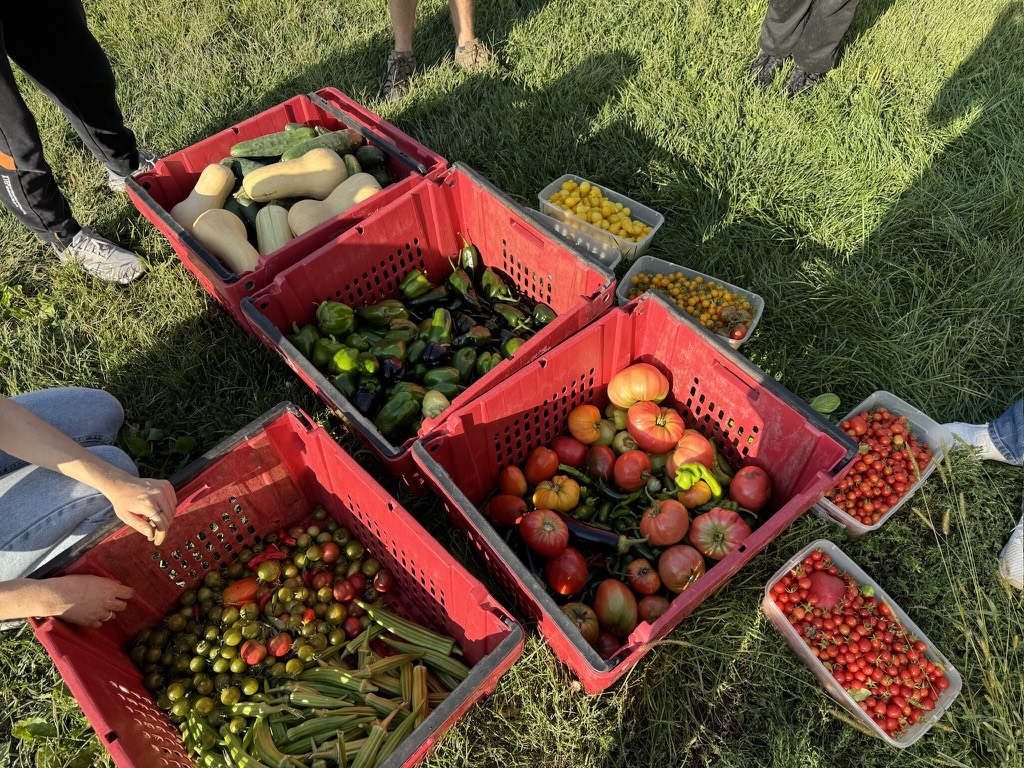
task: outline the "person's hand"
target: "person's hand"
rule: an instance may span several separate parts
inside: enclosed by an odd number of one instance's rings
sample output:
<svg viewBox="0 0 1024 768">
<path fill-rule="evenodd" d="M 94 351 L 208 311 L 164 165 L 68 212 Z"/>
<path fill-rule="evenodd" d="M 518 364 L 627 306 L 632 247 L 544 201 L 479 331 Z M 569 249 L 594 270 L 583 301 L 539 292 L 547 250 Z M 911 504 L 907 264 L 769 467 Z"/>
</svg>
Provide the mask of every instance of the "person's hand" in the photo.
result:
<svg viewBox="0 0 1024 768">
<path fill-rule="evenodd" d="M 110 500 L 116 515 L 127 525 L 144 535 L 156 545 L 161 545 L 170 526 L 177 506 L 176 496 L 173 487 L 168 481 L 145 478 L 135 478 L 127 474 L 125 478 L 104 489 L 104 494 Z"/>
<path fill-rule="evenodd" d="M 51 592 L 54 598 L 52 615 L 72 623 L 95 628 L 110 620 L 127 607 L 127 602 L 136 594 L 133 589 L 114 580 L 90 575 L 70 575 L 47 579 L 43 582 Z"/>
</svg>

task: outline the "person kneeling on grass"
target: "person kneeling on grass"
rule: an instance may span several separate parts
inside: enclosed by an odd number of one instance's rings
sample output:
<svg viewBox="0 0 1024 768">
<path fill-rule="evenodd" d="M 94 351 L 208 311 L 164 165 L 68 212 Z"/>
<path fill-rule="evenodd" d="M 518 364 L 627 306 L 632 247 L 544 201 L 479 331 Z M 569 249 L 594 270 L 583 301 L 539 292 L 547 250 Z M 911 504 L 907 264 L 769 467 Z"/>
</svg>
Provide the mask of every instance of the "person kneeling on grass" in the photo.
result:
<svg viewBox="0 0 1024 768">
<path fill-rule="evenodd" d="M 851 23 L 860 0 L 769 0 L 759 40 L 761 52 L 750 67 L 750 74 L 757 85 L 766 88 L 773 80 L 788 58 L 793 58 L 795 66 L 786 84 L 786 91 L 790 98 L 817 85 L 833 67 L 839 46 Z"/>
<path fill-rule="evenodd" d="M 980 459 L 998 461 L 1017 466 L 1024 466 L 1024 397 L 1015 403 L 994 421 L 979 425 L 956 422 L 944 424 L 945 428 L 971 446 Z M 1022 515 L 1000 555 L 999 573 L 1002 578 L 1016 589 L 1024 589 L 1024 515 Z"/>
<path fill-rule="evenodd" d="M 158 545 L 162 543 L 176 508 L 176 495 L 169 481 L 139 478 L 137 469 L 126 453 L 112 446 L 125 415 L 119 402 L 103 390 L 64 388 L 38 391 L 10 399 L 0 396 L 0 621 L 35 616 L 57 616 L 72 623 L 97 627 L 125 608 L 135 591 L 114 580 L 88 575 L 71 575 L 38 580 L 25 577 L 116 517 Z"/>
</svg>

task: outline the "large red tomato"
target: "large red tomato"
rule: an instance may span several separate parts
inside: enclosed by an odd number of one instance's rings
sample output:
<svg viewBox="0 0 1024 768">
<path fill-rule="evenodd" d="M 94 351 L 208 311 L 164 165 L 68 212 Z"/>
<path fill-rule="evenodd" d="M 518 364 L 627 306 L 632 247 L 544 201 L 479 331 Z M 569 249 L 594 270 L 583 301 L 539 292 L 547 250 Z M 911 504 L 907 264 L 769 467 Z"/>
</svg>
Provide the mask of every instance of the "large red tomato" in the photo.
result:
<svg viewBox="0 0 1024 768">
<path fill-rule="evenodd" d="M 613 472 L 616 484 L 623 490 L 629 492 L 636 491 L 643 487 L 647 480 L 651 469 L 650 458 L 645 452 L 638 450 L 630 450 L 619 456 L 615 463 Z"/>
<path fill-rule="evenodd" d="M 751 465 L 740 469 L 735 475 L 729 485 L 728 489 L 729 497 L 741 506 L 754 512 L 760 511 L 766 505 L 771 493 L 771 481 L 767 473 L 759 467 Z"/>
<path fill-rule="evenodd" d="M 588 644 L 594 645 L 597 641 L 600 630 L 598 619 L 593 609 L 584 603 L 575 602 L 564 605 L 561 609 L 578 628 Z"/>
<path fill-rule="evenodd" d="M 568 418 L 568 428 L 571 435 L 576 439 L 585 444 L 591 444 L 597 442 L 601 436 L 599 423 L 602 419 L 602 414 L 596 406 L 590 405 L 580 405 L 570 412 Z"/>
<path fill-rule="evenodd" d="M 613 376 L 608 385 L 608 397 L 614 405 L 620 408 L 628 408 L 638 401 L 650 400 L 657 403 L 665 399 L 669 391 L 669 383 L 664 374 L 651 364 L 639 363 L 630 366 L 620 371 Z"/>
<path fill-rule="evenodd" d="M 675 409 L 662 407 L 651 401 L 640 401 L 629 407 L 627 415 L 627 429 L 640 448 L 650 453 L 659 454 L 668 451 L 674 447 L 682 437 L 685 430 L 685 426 L 682 418 Z"/>
<path fill-rule="evenodd" d="M 639 529 L 642 536 L 646 536 L 652 545 L 660 547 L 676 544 L 684 538 L 690 525 L 689 515 L 686 507 L 676 500 L 672 499 L 655 501 L 644 513 L 639 524 Z"/>
<path fill-rule="evenodd" d="M 587 453 L 586 466 L 589 474 L 591 478 L 604 482 L 608 482 L 613 476 L 613 472 L 616 459 L 614 452 L 610 447 L 601 445 L 594 445 L 589 448 Z"/>
<path fill-rule="evenodd" d="M 720 560 L 736 550 L 751 533 L 751 529 L 739 514 L 731 510 L 716 507 L 706 513 L 698 516 L 691 522 L 689 540 L 698 550 L 711 559 Z"/>
<path fill-rule="evenodd" d="M 549 587 L 557 593 L 566 596 L 574 594 L 582 590 L 586 583 L 589 573 L 587 562 L 581 553 L 573 547 L 568 547 L 560 554 L 547 560 L 545 566 L 545 579 Z"/>
<path fill-rule="evenodd" d="M 525 514 L 519 523 L 519 532 L 526 544 L 534 551 L 544 557 L 553 557 L 563 552 L 568 544 L 569 532 L 565 522 L 551 510 L 543 509 Z"/>
<path fill-rule="evenodd" d="M 626 637 L 635 629 L 638 620 L 636 599 L 628 587 L 620 581 L 612 578 L 604 580 L 598 587 L 594 601 L 594 610 L 602 627 L 619 637 Z"/>
<path fill-rule="evenodd" d="M 704 560 L 701 554 L 694 548 L 687 545 L 678 544 L 667 549 L 660 556 L 658 562 L 658 570 L 664 586 L 674 593 L 682 593 L 695 581 L 703 575 L 705 571 Z"/>
<path fill-rule="evenodd" d="M 550 480 L 557 472 L 559 460 L 557 454 L 549 448 L 541 446 L 534 449 L 527 459 L 523 472 L 526 480 L 531 487 L 535 487 L 545 480 Z"/>
<path fill-rule="evenodd" d="M 598 636 L 597 641 L 593 644 L 600 657 L 605 660 L 610 660 L 621 647 L 622 643 L 616 636 L 609 632 L 601 630 Z"/>
<path fill-rule="evenodd" d="M 670 608 L 670 602 L 664 597 L 655 595 L 648 595 L 640 599 L 638 606 L 638 617 L 641 622 L 653 623 Z"/>
<path fill-rule="evenodd" d="M 509 466 L 502 469 L 498 477 L 498 489 L 501 494 L 513 495 L 522 497 L 526 495 L 528 488 L 524 474 L 517 466 Z"/>
<path fill-rule="evenodd" d="M 689 463 L 698 463 L 710 469 L 714 459 L 714 455 L 712 446 L 708 439 L 695 430 L 686 429 L 679 441 L 675 449 L 666 464 L 666 470 L 669 476 L 674 476 L 679 466 Z"/>
<path fill-rule="evenodd" d="M 579 468 L 585 464 L 588 449 L 584 444 L 574 438 L 564 435 L 560 435 L 552 441 L 551 447 L 557 455 L 561 463 L 574 468 Z"/>
<path fill-rule="evenodd" d="M 522 497 L 506 494 L 499 494 L 492 497 L 487 506 L 487 513 L 491 520 L 499 525 L 516 525 L 527 512 L 528 508 L 527 502 Z"/>
</svg>

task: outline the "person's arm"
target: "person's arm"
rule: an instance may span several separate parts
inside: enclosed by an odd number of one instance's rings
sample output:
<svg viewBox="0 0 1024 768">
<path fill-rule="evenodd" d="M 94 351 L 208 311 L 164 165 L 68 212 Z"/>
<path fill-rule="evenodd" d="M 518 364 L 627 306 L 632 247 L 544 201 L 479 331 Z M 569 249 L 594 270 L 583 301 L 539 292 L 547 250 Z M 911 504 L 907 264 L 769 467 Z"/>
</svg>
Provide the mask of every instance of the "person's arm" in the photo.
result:
<svg viewBox="0 0 1024 768">
<path fill-rule="evenodd" d="M 136 477 L 104 461 L 22 406 L 0 395 L 0 450 L 27 462 L 65 475 L 81 482 L 101 493 L 110 501 L 117 517 L 156 544 L 161 544 L 169 527 L 176 508 L 176 497 L 172 486 L 167 481 Z"/>
<path fill-rule="evenodd" d="M 70 622 L 92 627 L 99 627 L 105 621 L 114 617 L 116 613 L 125 609 L 128 600 L 134 596 L 134 590 L 114 580 L 90 575 L 70 575 L 40 580 L 18 579 L 0 582 L 0 620 L 23 618 L 34 616 L 56 616 Z"/>
</svg>

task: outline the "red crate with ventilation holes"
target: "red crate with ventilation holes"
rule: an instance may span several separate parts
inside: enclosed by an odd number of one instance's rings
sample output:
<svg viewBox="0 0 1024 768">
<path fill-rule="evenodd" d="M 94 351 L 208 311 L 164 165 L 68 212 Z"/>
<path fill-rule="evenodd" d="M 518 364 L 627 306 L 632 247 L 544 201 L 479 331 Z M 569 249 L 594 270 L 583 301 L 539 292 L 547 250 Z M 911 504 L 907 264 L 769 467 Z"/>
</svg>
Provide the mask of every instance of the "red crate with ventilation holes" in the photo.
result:
<svg viewBox="0 0 1024 768">
<path fill-rule="evenodd" d="M 550 306 L 559 317 L 532 336 L 515 354 L 459 394 L 452 403 L 453 410 L 483 394 L 547 350 L 571 336 L 605 312 L 612 304 L 615 286 L 614 273 L 581 253 L 552 231 L 538 225 L 515 204 L 471 169 L 458 164 L 437 180 L 424 183 L 275 278 L 268 287 L 242 302 L 242 308 L 256 336 L 278 354 L 384 463 L 391 472 L 403 476 L 414 489 L 419 485 L 410 451 L 416 435 L 398 446 L 390 442 L 286 338 L 295 324 L 314 323 L 317 304 L 330 298 L 357 307 L 399 296 L 398 284 L 410 270 L 417 267 L 439 282 L 452 272 L 449 258 L 461 248 L 460 233 L 479 248 L 482 268 L 492 266 L 507 275 L 523 295 Z M 417 436 L 425 436 L 443 421 L 443 416 L 424 422 Z"/>
<path fill-rule="evenodd" d="M 409 191 L 427 177 L 441 173 L 449 166 L 446 160 L 334 88 L 325 88 L 314 93 L 297 96 L 160 160 L 154 170 L 129 178 L 127 184 L 129 197 L 142 214 L 166 237 L 183 263 L 212 297 L 246 329 L 239 306 L 243 298 L 266 286 L 274 276 Z M 170 217 L 170 210 L 189 195 L 204 168 L 229 156 L 230 148 L 238 142 L 282 131 L 289 122 L 335 130 L 351 128 L 364 133 L 367 142 L 380 148 L 386 156 L 386 170 L 394 182 L 372 197 L 289 242 L 276 252 L 261 256 L 255 270 L 239 275 L 234 273 Z"/>
<path fill-rule="evenodd" d="M 657 294 L 648 293 L 621 309 L 616 309 L 452 414 L 436 432 L 414 445 L 414 458 L 428 484 L 441 498 L 454 524 L 464 531 L 498 582 L 537 626 L 556 654 L 578 675 L 588 693 L 607 689 L 633 667 L 650 649 L 824 494 L 857 454 L 856 446 L 846 435 L 716 336 L 698 326 Z M 755 464 L 769 472 L 774 488 L 764 521 L 740 548 L 710 568 L 705 575 L 672 601 L 670 609 L 653 624 L 640 623 L 611 661 L 602 660 L 559 607 L 542 582 L 512 550 L 503 536 L 480 511 L 496 486 L 500 469 L 510 465 L 521 466 L 531 451 L 567 431 L 568 413 L 581 403 L 605 408 L 608 382 L 615 373 L 636 362 L 652 363 L 668 376 L 672 392 L 664 404 L 678 409 L 688 425 L 713 439 L 733 466 Z"/>
<path fill-rule="evenodd" d="M 179 504 L 172 528 L 161 548 L 155 548 L 141 535 L 125 527 L 99 532 L 83 553 L 81 546 L 48 569 L 48 573 L 101 575 L 117 579 L 137 590 L 129 608 L 98 629 L 81 628 L 56 619 L 32 620 L 34 630 L 118 768 L 196 768 L 176 728 L 157 707 L 124 649 L 141 630 L 158 622 L 175 607 L 183 589 L 195 587 L 208 572 L 230 562 L 241 549 L 259 541 L 263 534 L 306 521 L 314 508 L 321 504 L 336 521 L 349 528 L 398 580 L 391 607 L 408 617 L 456 639 L 472 669 L 468 677 L 383 764 L 391 768 L 418 764 L 442 735 L 479 700 L 490 693 L 523 650 L 523 631 L 476 581 L 368 474 L 332 438 L 295 407 L 285 403 L 203 456 L 175 480 Z"/>
</svg>

